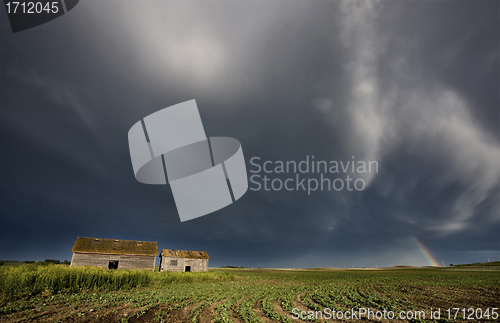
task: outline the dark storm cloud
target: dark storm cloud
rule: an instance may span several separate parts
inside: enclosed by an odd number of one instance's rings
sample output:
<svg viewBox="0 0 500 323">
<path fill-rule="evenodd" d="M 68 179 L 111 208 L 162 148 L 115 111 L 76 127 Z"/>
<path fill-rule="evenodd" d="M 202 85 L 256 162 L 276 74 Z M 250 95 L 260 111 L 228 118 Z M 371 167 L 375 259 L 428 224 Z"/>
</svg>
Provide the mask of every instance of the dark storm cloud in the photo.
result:
<svg viewBox="0 0 500 323">
<path fill-rule="evenodd" d="M 396 263 L 425 264 L 410 236 L 419 237 L 442 261 L 456 263 L 477 257 L 499 257 L 499 170 L 498 77 L 499 48 L 498 41 L 498 3 L 430 2 L 317 2 L 313 3 L 253 2 L 236 3 L 118 2 L 86 2 L 57 21 L 16 35 L 2 32 L 1 164 L 2 216 L 1 258 L 34 259 L 70 257 L 69 249 L 77 236 L 88 236 L 159 241 L 159 248 L 204 249 L 210 252 L 213 265 L 288 266 L 369 266 Z M 212 214 L 180 224 L 169 186 L 143 185 L 134 180 L 126 138 L 128 130 L 136 121 L 161 108 L 195 98 L 208 136 L 236 137 L 242 144 L 248 170 L 255 169 L 248 161 L 256 155 L 264 160 L 302 160 L 313 154 L 317 160 L 378 160 L 379 173 L 358 175 L 368 183 L 365 191 L 318 192 L 248 191 L 238 202 Z M 28 237 L 18 244 L 19 236 Z"/>
</svg>

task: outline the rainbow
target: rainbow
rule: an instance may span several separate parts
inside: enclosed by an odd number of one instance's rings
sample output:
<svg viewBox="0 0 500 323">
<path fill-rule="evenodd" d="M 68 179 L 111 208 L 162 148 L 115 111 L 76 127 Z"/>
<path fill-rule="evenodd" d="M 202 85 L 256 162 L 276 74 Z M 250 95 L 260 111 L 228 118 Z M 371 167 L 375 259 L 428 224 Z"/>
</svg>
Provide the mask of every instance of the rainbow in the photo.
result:
<svg viewBox="0 0 500 323">
<path fill-rule="evenodd" d="M 440 267 L 440 265 L 439 263 L 427 248 L 415 237 L 411 236 L 411 239 L 419 249 L 428 262 L 430 264 L 428 265 Z"/>
</svg>

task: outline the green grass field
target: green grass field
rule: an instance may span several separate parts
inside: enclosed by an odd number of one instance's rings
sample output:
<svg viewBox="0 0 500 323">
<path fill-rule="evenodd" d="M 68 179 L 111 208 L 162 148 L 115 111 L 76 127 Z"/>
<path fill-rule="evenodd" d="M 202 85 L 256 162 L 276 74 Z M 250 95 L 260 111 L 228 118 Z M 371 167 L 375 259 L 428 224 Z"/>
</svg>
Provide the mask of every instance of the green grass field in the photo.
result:
<svg viewBox="0 0 500 323">
<path fill-rule="evenodd" d="M 73 268 L 61 265 L 40 266 L 36 265 L 4 266 L 0 266 L 0 322 L 235 322 L 288 322 L 335 321 L 327 317 L 328 309 L 337 313 L 364 308 L 373 312 L 388 312 L 425 315 L 425 321 L 457 321 L 462 318 L 462 312 L 458 311 L 457 320 L 452 319 L 457 310 L 452 310 L 450 320 L 445 310 L 454 308 L 465 309 L 463 313 L 470 318 L 470 308 L 474 309 L 473 319 L 481 315 L 481 321 L 500 321 L 494 317 L 500 306 L 500 266 L 461 266 L 441 268 L 392 268 L 356 270 L 327 269 L 289 270 L 254 269 L 215 269 L 205 273 L 168 273 L 121 270 L 117 271 L 92 268 Z M 431 312 L 440 309 L 440 320 L 430 318 Z M 422 316 L 413 318 L 398 321 L 424 321 Z M 365 316 L 362 321 L 378 321 L 375 315 L 369 319 Z M 301 314 L 303 319 L 294 319 Z M 315 313 L 317 320 L 310 313 Z"/>
</svg>

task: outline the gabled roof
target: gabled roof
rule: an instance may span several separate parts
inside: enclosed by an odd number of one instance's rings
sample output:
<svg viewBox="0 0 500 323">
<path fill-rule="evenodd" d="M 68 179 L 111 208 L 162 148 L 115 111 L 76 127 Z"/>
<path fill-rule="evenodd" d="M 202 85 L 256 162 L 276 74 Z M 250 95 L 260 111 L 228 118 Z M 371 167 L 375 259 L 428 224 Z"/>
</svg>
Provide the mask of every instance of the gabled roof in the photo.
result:
<svg viewBox="0 0 500 323">
<path fill-rule="evenodd" d="M 182 250 L 166 249 L 162 249 L 161 256 L 172 257 L 193 258 L 199 258 L 208 259 L 210 258 L 207 252 L 203 251 L 194 251 Z"/>
<path fill-rule="evenodd" d="M 140 241 L 130 240 L 121 240 L 105 239 L 82 237 L 78 237 L 72 249 L 72 252 L 94 253 L 117 254 L 140 255 L 157 256 L 158 254 L 157 242 Z"/>
</svg>

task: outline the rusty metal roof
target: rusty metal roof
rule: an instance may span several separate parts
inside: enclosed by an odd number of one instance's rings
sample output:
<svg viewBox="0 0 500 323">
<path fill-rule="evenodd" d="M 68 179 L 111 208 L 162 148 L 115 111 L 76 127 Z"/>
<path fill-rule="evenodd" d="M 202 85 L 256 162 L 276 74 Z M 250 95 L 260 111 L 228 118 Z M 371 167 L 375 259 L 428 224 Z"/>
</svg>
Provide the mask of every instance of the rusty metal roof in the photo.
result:
<svg viewBox="0 0 500 323">
<path fill-rule="evenodd" d="M 207 252 L 203 251 L 194 251 L 184 250 L 166 249 L 162 249 L 161 256 L 170 257 L 194 258 L 199 258 L 208 259 L 210 258 Z"/>
<path fill-rule="evenodd" d="M 126 240 L 102 239 L 98 238 L 78 237 L 72 249 L 72 252 L 93 253 L 116 254 L 140 255 L 157 256 L 158 252 L 157 242 Z"/>
</svg>

